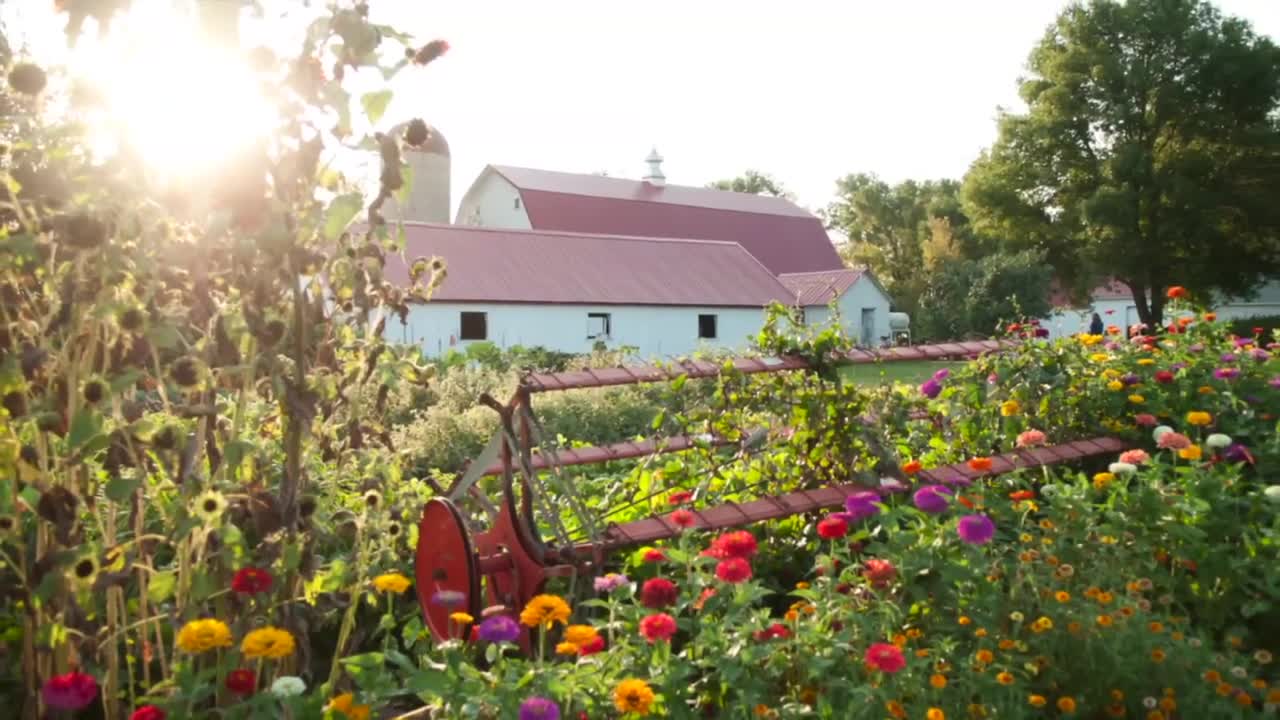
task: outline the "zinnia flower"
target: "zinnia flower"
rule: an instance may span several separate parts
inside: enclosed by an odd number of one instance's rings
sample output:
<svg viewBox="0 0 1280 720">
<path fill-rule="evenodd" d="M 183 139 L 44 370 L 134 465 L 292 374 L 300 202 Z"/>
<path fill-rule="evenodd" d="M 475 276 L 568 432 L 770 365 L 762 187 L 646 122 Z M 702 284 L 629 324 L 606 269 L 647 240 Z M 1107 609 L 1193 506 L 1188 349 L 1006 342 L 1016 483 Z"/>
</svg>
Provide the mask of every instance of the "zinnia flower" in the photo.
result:
<svg viewBox="0 0 1280 720">
<path fill-rule="evenodd" d="M 1220 433 L 1209 434 L 1205 441 L 1206 446 L 1212 449 L 1223 449 L 1229 447 L 1232 443 L 1232 439 L 1230 436 Z"/>
<path fill-rule="evenodd" d="M 942 386 L 940 382 L 931 378 L 919 386 L 919 390 L 926 398 L 933 399 L 937 397 L 942 392 Z"/>
<path fill-rule="evenodd" d="M 482 621 L 478 627 L 477 636 L 480 640 L 491 643 L 514 642 L 519 638 L 521 631 L 519 625 L 510 617 L 506 615 L 494 615 Z"/>
<path fill-rule="evenodd" d="M 550 699 L 533 696 L 526 699 L 521 705 L 519 711 L 519 720 L 557 720 L 561 717 L 558 705 Z"/>
<path fill-rule="evenodd" d="M 1045 433 L 1039 430 L 1034 429 L 1030 429 L 1019 434 L 1016 441 L 1017 446 L 1023 448 L 1040 446 L 1045 444 L 1047 440 Z"/>
<path fill-rule="evenodd" d="M 855 522 L 879 514 L 880 510 L 879 506 L 880 498 L 878 494 L 870 491 L 860 491 L 846 497 L 844 504 L 845 511 L 849 516 L 849 522 Z"/>
<path fill-rule="evenodd" d="M 639 628 L 640 633 L 650 644 L 660 640 L 668 640 L 675 634 L 677 627 L 675 619 L 666 613 L 657 613 L 645 617 L 640 621 Z"/>
<path fill-rule="evenodd" d="M 1122 462 L 1117 462 L 1109 464 L 1108 471 L 1114 475 L 1124 475 L 1136 473 L 1137 468 L 1135 465 Z"/>
<path fill-rule="evenodd" d="M 1119 462 L 1137 465 L 1144 464 L 1150 461 L 1150 456 L 1146 451 L 1139 449 L 1125 451 L 1119 455 Z"/>
<path fill-rule="evenodd" d="M 615 708 L 621 713 L 634 713 L 641 716 L 648 715 L 655 699 L 655 694 L 645 681 L 633 678 L 624 680 L 617 685 L 614 691 L 614 700 Z"/>
<path fill-rule="evenodd" d="M 757 631 L 753 633 L 753 638 L 758 641 L 765 641 L 773 639 L 784 639 L 790 636 L 791 632 L 788 627 L 780 623 L 774 623 L 763 630 Z"/>
<path fill-rule="evenodd" d="M 918 473 L 922 470 L 922 464 L 918 461 L 912 460 L 902 465 L 901 469 L 904 474 L 909 476 Z M 1280 381 L 1280 378 L 1276 379 Z"/>
<path fill-rule="evenodd" d="M 98 685 L 94 677 L 84 673 L 74 671 L 49 678 L 41 688 L 41 695 L 46 705 L 55 710 L 76 711 L 88 706 L 98 695 Z"/>
<path fill-rule="evenodd" d="M 257 688 L 257 680 L 255 672 L 249 669 L 239 668 L 230 671 L 227 675 L 224 682 L 226 688 L 234 694 L 247 695 L 254 693 Z"/>
<path fill-rule="evenodd" d="M 568 604 L 560 597 L 548 594 L 543 594 L 532 597 L 520 614 L 520 622 L 530 628 L 542 627 L 549 630 L 554 623 L 566 624 L 571 614 L 571 610 Z"/>
<path fill-rule="evenodd" d="M 722 581 L 735 584 L 747 581 L 752 577 L 752 569 L 750 564 L 746 559 L 738 557 L 731 557 L 718 562 L 716 569 L 716 575 Z"/>
<path fill-rule="evenodd" d="M 674 605 L 678 597 L 677 586 L 670 580 L 658 577 L 647 580 L 641 588 L 641 602 L 646 608 L 656 609 Z"/>
<path fill-rule="evenodd" d="M 1175 285 L 1168 288 L 1166 295 L 1170 299 L 1179 299 L 1187 296 L 1187 291 L 1184 287 Z"/>
<path fill-rule="evenodd" d="M 130 720 L 165 720 L 167 716 L 164 710 L 154 705 L 144 705 L 136 709 L 130 715 Z"/>
<path fill-rule="evenodd" d="M 713 541 L 708 552 L 710 556 L 720 559 L 738 558 L 747 559 L 753 557 L 758 550 L 757 540 L 749 531 L 733 531 L 721 535 Z"/>
<path fill-rule="evenodd" d="M 1010 399 L 1002 403 L 1000 407 L 1001 416 L 1010 417 L 1017 414 L 1020 410 L 1020 404 L 1015 400 Z"/>
<path fill-rule="evenodd" d="M 583 644 L 578 647 L 578 654 L 584 657 L 592 655 L 605 650 L 605 642 L 604 637 L 597 634 L 595 638 L 588 642 Z"/>
<path fill-rule="evenodd" d="M 672 493 L 668 496 L 667 501 L 669 505 L 679 505 L 688 502 L 692 499 L 692 493 L 684 490 L 680 490 Z"/>
<path fill-rule="evenodd" d="M 370 716 L 370 706 L 355 704 L 354 695 L 348 692 L 339 695 L 332 698 L 327 707 L 329 711 L 340 715 L 351 720 L 367 720 Z"/>
<path fill-rule="evenodd" d="M 1233 379 L 1239 376 L 1240 372 L 1238 369 L 1231 367 L 1224 367 L 1222 368 L 1218 368 L 1213 371 L 1213 375 L 1216 379 L 1227 380 Z"/>
<path fill-rule="evenodd" d="M 1232 462 L 1245 462 L 1252 465 L 1255 461 L 1244 444 L 1233 442 L 1227 449 L 1223 457 Z"/>
<path fill-rule="evenodd" d="M 689 528 L 694 526 L 696 522 L 696 516 L 690 511 L 682 508 L 674 511 L 669 516 L 672 523 L 681 528 Z"/>
<path fill-rule="evenodd" d="M 402 594 L 410 587 L 411 583 L 410 579 L 399 573 L 387 573 L 375 577 L 372 582 L 376 590 L 383 593 L 390 592 L 396 594 Z"/>
<path fill-rule="evenodd" d="M 1169 431 L 1160 435 L 1157 439 L 1157 446 L 1162 449 L 1167 449 L 1180 450 L 1188 447 L 1192 444 L 1190 439 L 1185 435 L 1173 431 Z"/>
<path fill-rule="evenodd" d="M 1134 416 L 1135 423 L 1139 426 L 1155 426 L 1158 422 L 1156 417 L 1154 415 L 1147 413 L 1139 413 Z"/>
<path fill-rule="evenodd" d="M 1194 461 L 1199 461 L 1202 457 L 1202 450 L 1199 445 L 1192 444 L 1187 447 L 1178 450 L 1178 456 L 1183 459 Z"/>
<path fill-rule="evenodd" d="M 265 593 L 271 590 L 273 582 L 273 577 L 269 571 L 252 567 L 246 567 L 237 571 L 233 577 L 231 587 L 234 592 L 242 594 L 250 594 Z"/>
<path fill-rule="evenodd" d="M 967 464 L 970 469 L 976 472 L 989 472 L 992 468 L 992 460 L 988 457 L 975 457 L 968 460 Z"/>
<path fill-rule="evenodd" d="M 984 544 L 990 541 L 994 535 L 995 526 L 991 519 L 984 515 L 969 515 L 961 518 L 957 524 L 957 533 L 964 542 L 977 545 Z"/>
<path fill-rule="evenodd" d="M 874 643 L 866 650 L 864 661 L 869 668 L 892 674 L 900 671 L 907 665 L 901 649 L 895 645 L 887 643 Z"/>
<path fill-rule="evenodd" d="M 616 573 L 609 573 L 605 575 L 594 579 L 594 588 L 596 592 L 600 592 L 607 593 L 629 584 L 629 579 L 624 575 Z"/>
<path fill-rule="evenodd" d="M 933 379 L 940 382 L 944 381 L 949 376 L 951 372 L 949 368 L 943 368 L 936 371 L 932 376 Z"/>
<path fill-rule="evenodd" d="M 874 587 L 882 588 L 888 585 L 894 578 L 896 574 L 896 568 L 890 561 L 877 558 L 870 558 L 863 562 L 863 575 Z"/>
<path fill-rule="evenodd" d="M 817 532 L 820 537 L 824 539 L 836 539 L 845 536 L 848 532 L 848 523 L 841 518 L 833 515 L 823 519 L 817 525 Z"/>
<path fill-rule="evenodd" d="M 241 642 L 241 652 L 246 658 L 253 659 L 265 658 L 270 659 L 280 659 L 293 654 L 295 647 L 295 639 L 289 631 L 270 626 L 266 626 L 249 632 Z"/>
<path fill-rule="evenodd" d="M 665 561 L 667 559 L 665 554 L 659 549 L 651 548 L 646 550 L 643 556 L 643 561 L 647 563 L 657 563 Z"/>
<path fill-rule="evenodd" d="M 280 676 L 271 685 L 270 691 L 273 696 L 280 698 L 286 698 L 302 695 L 306 690 L 305 682 L 300 678 L 295 676 Z"/>
<path fill-rule="evenodd" d="M 1190 425 L 1197 426 L 1202 426 L 1209 425 L 1212 421 L 1212 417 L 1210 413 L 1202 411 L 1192 411 L 1187 413 L 1186 420 Z"/>
<path fill-rule="evenodd" d="M 458 607 L 465 603 L 466 597 L 464 593 L 452 590 L 440 590 L 431 595 L 430 604 L 438 606 L 448 608 Z"/>
<path fill-rule="evenodd" d="M 229 627 L 222 621 L 215 619 L 201 619 L 188 622 L 179 630 L 176 640 L 177 646 L 186 653 L 197 654 L 218 648 L 230 647 L 233 641 Z"/>
<path fill-rule="evenodd" d="M 474 617 L 468 613 L 459 611 L 451 613 L 449 617 L 451 621 L 458 625 L 463 626 L 472 624 L 474 621 Z"/>
<path fill-rule="evenodd" d="M 949 505 L 946 495 L 950 495 L 953 491 L 941 485 L 927 485 L 917 490 L 913 496 L 913 502 L 921 511 L 931 514 L 939 514 L 945 511 Z"/>
</svg>

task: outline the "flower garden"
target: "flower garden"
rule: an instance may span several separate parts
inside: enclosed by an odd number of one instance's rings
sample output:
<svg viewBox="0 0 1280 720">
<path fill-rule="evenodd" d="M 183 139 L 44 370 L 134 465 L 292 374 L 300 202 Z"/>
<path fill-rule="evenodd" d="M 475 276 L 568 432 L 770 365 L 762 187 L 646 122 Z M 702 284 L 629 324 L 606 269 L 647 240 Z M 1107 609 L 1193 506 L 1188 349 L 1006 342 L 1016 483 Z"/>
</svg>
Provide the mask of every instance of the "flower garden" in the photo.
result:
<svg viewBox="0 0 1280 720">
<path fill-rule="evenodd" d="M 1280 435 L 1280 359 L 1274 333 L 1235 334 L 1173 287 L 1167 328 L 1123 328 L 1051 342 L 1033 322 L 1005 326 L 1011 348 L 938 373 L 919 386 L 850 383 L 836 360 L 853 345 L 835 329 L 797 328 L 784 308 L 774 308 L 754 344 L 759 357 L 803 357 L 810 371 L 674 378 L 664 389 L 630 396 L 628 414 L 652 399 L 653 435 L 724 439 L 678 452 L 573 469 L 539 496 L 541 532 L 587 533 L 584 514 L 612 524 L 656 516 L 677 530 L 671 540 L 610 555 L 588 576 L 553 577 L 527 605 L 471 607 L 455 592 L 417 585 L 414 564 L 423 507 L 456 477 L 415 460 L 446 456 L 397 426 L 425 391 L 451 381 L 444 366 L 386 340 L 388 327 L 442 282 L 448 259 L 411 258 L 409 287 L 383 282 L 383 261 L 401 248 L 379 209 L 405 186 L 400 149 L 425 142 L 425 122 L 409 122 L 403 137 L 355 137 L 352 107 L 376 124 L 390 97 L 349 94 L 342 73 L 428 65 L 448 50 L 370 23 L 357 8 L 330 7 L 313 18 L 300 57 L 258 53 L 255 79 L 282 101 L 271 147 L 234 158 L 211 192 L 181 193 L 125 162 L 102 163 L 87 148 L 76 104 L 91 101 L 31 61 L 12 67 L 5 99 L 23 112 L 5 116 L 0 241 L 0 654 L 0 691 L 9 717 L 117 720 L 455 718 L 546 720 L 669 718 L 1142 718 L 1160 720 L 1252 717 L 1280 709 Z M 839 509 L 707 532 L 698 518 L 708 507 L 853 482 L 862 487 Z M 1000 454 L 1106 435 L 1124 441 L 1126 451 L 1055 466 L 995 472 Z M 373 199 L 321 160 L 323 153 L 378 151 L 382 173 Z M 448 633 L 430 633 L 419 602 L 449 612 Z M 972 479 L 920 481 L 931 470 L 960 462 Z M 580 393 L 564 412 L 612 402 L 604 390 Z M 487 476 L 477 487 L 496 495 L 501 480 Z"/>
</svg>

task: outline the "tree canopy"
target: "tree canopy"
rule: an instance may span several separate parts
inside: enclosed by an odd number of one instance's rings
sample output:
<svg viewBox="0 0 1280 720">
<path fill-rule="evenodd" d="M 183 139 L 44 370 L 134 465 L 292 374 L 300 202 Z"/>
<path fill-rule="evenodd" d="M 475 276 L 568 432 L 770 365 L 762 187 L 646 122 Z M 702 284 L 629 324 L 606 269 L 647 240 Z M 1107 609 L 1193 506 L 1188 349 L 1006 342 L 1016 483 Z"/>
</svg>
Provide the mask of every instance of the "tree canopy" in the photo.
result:
<svg viewBox="0 0 1280 720">
<path fill-rule="evenodd" d="M 1213 293 L 1246 294 L 1264 278 L 1280 271 L 1280 210 L 1275 197 L 1280 184 L 1280 50 L 1241 19 L 1227 17 L 1203 0 L 1094 0 L 1065 10 L 1031 53 L 1027 76 L 1019 86 L 1028 111 L 1000 115 L 998 141 L 975 162 L 964 182 L 964 208 L 978 232 L 999 239 L 1006 250 L 1033 248 L 1042 252 L 1062 280 L 1082 290 L 1106 275 L 1129 284 L 1141 319 L 1152 326 L 1162 323 L 1165 290 L 1177 284 L 1206 299 Z"/>
<path fill-rule="evenodd" d="M 707 185 L 711 188 L 735 192 L 779 197 L 794 201 L 794 195 L 787 190 L 782 183 L 775 179 L 772 175 L 748 168 L 742 175 L 733 178 L 717 180 Z"/>
</svg>

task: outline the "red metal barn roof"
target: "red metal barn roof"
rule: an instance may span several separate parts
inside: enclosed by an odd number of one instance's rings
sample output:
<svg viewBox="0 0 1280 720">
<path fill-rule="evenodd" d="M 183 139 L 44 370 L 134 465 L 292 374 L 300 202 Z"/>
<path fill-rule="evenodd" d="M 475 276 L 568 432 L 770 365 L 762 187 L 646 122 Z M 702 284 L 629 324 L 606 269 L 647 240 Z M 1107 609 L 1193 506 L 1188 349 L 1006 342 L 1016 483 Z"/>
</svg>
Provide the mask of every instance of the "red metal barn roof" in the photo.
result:
<svg viewBox="0 0 1280 720">
<path fill-rule="evenodd" d="M 802 306 L 828 305 L 832 300 L 841 296 L 863 276 L 863 270 L 848 268 L 840 270 L 781 274 L 778 279 L 797 297 L 796 304 Z"/>
<path fill-rule="evenodd" d="M 658 186 L 642 181 L 502 166 L 489 166 L 518 189 L 533 229 L 650 237 L 715 240 L 737 242 L 775 274 L 840 269 L 843 265 L 820 220 L 788 200 L 774 197 L 676 185 Z"/>
<path fill-rule="evenodd" d="M 717 307 L 762 307 L 776 301 L 790 306 L 795 298 L 763 265 L 737 244 L 700 240 L 675 240 L 428 224 L 405 224 L 406 242 L 404 257 L 388 256 L 385 272 L 387 281 L 403 286 L 409 282 L 407 263 L 419 257 L 442 256 L 448 269 L 445 281 L 433 296 L 433 300 L 465 302 L 704 306 Z"/>
</svg>

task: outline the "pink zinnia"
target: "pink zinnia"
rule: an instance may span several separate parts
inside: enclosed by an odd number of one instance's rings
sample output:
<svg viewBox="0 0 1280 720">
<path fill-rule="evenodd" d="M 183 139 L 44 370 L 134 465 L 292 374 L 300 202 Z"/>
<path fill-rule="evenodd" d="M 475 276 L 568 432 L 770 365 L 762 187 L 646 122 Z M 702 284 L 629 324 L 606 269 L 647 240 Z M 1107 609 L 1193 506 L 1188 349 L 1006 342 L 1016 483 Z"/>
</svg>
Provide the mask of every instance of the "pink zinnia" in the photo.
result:
<svg viewBox="0 0 1280 720">
<path fill-rule="evenodd" d="M 93 702 L 98 693 L 98 686 L 95 679 L 90 675 L 74 671 L 52 677 L 44 683 L 41 691 L 45 704 L 53 709 L 71 711 L 80 710 Z"/>
<path fill-rule="evenodd" d="M 1162 433 L 1157 442 L 1157 446 L 1162 449 L 1170 449 L 1177 450 L 1187 448 L 1192 444 L 1190 439 L 1186 435 L 1172 431 Z"/>
<path fill-rule="evenodd" d="M 1031 429 L 1023 432 L 1018 435 L 1016 443 L 1018 447 L 1034 447 L 1044 445 L 1047 440 L 1045 433 L 1039 430 Z"/>
<path fill-rule="evenodd" d="M 1135 415 L 1134 419 L 1136 424 L 1140 426 L 1153 427 L 1159 422 L 1154 415 L 1147 413 L 1142 413 Z"/>
<path fill-rule="evenodd" d="M 696 523 L 696 519 L 694 515 L 691 511 L 684 509 L 677 509 L 670 514 L 670 519 L 672 523 L 681 528 L 690 528 Z"/>
<path fill-rule="evenodd" d="M 876 558 L 870 558 L 863 563 L 863 575 L 874 587 L 881 588 L 886 587 L 892 581 L 896 574 L 896 567 L 889 561 Z"/>
<path fill-rule="evenodd" d="M 1119 455 L 1119 462 L 1136 465 L 1145 464 L 1150 460 L 1150 456 L 1146 451 L 1139 449 L 1125 451 Z"/>
<path fill-rule="evenodd" d="M 868 667 L 887 673 L 895 673 L 905 668 L 906 663 L 902 652 L 896 645 L 885 643 L 875 643 L 870 646 L 865 653 L 864 660 Z"/>
</svg>

